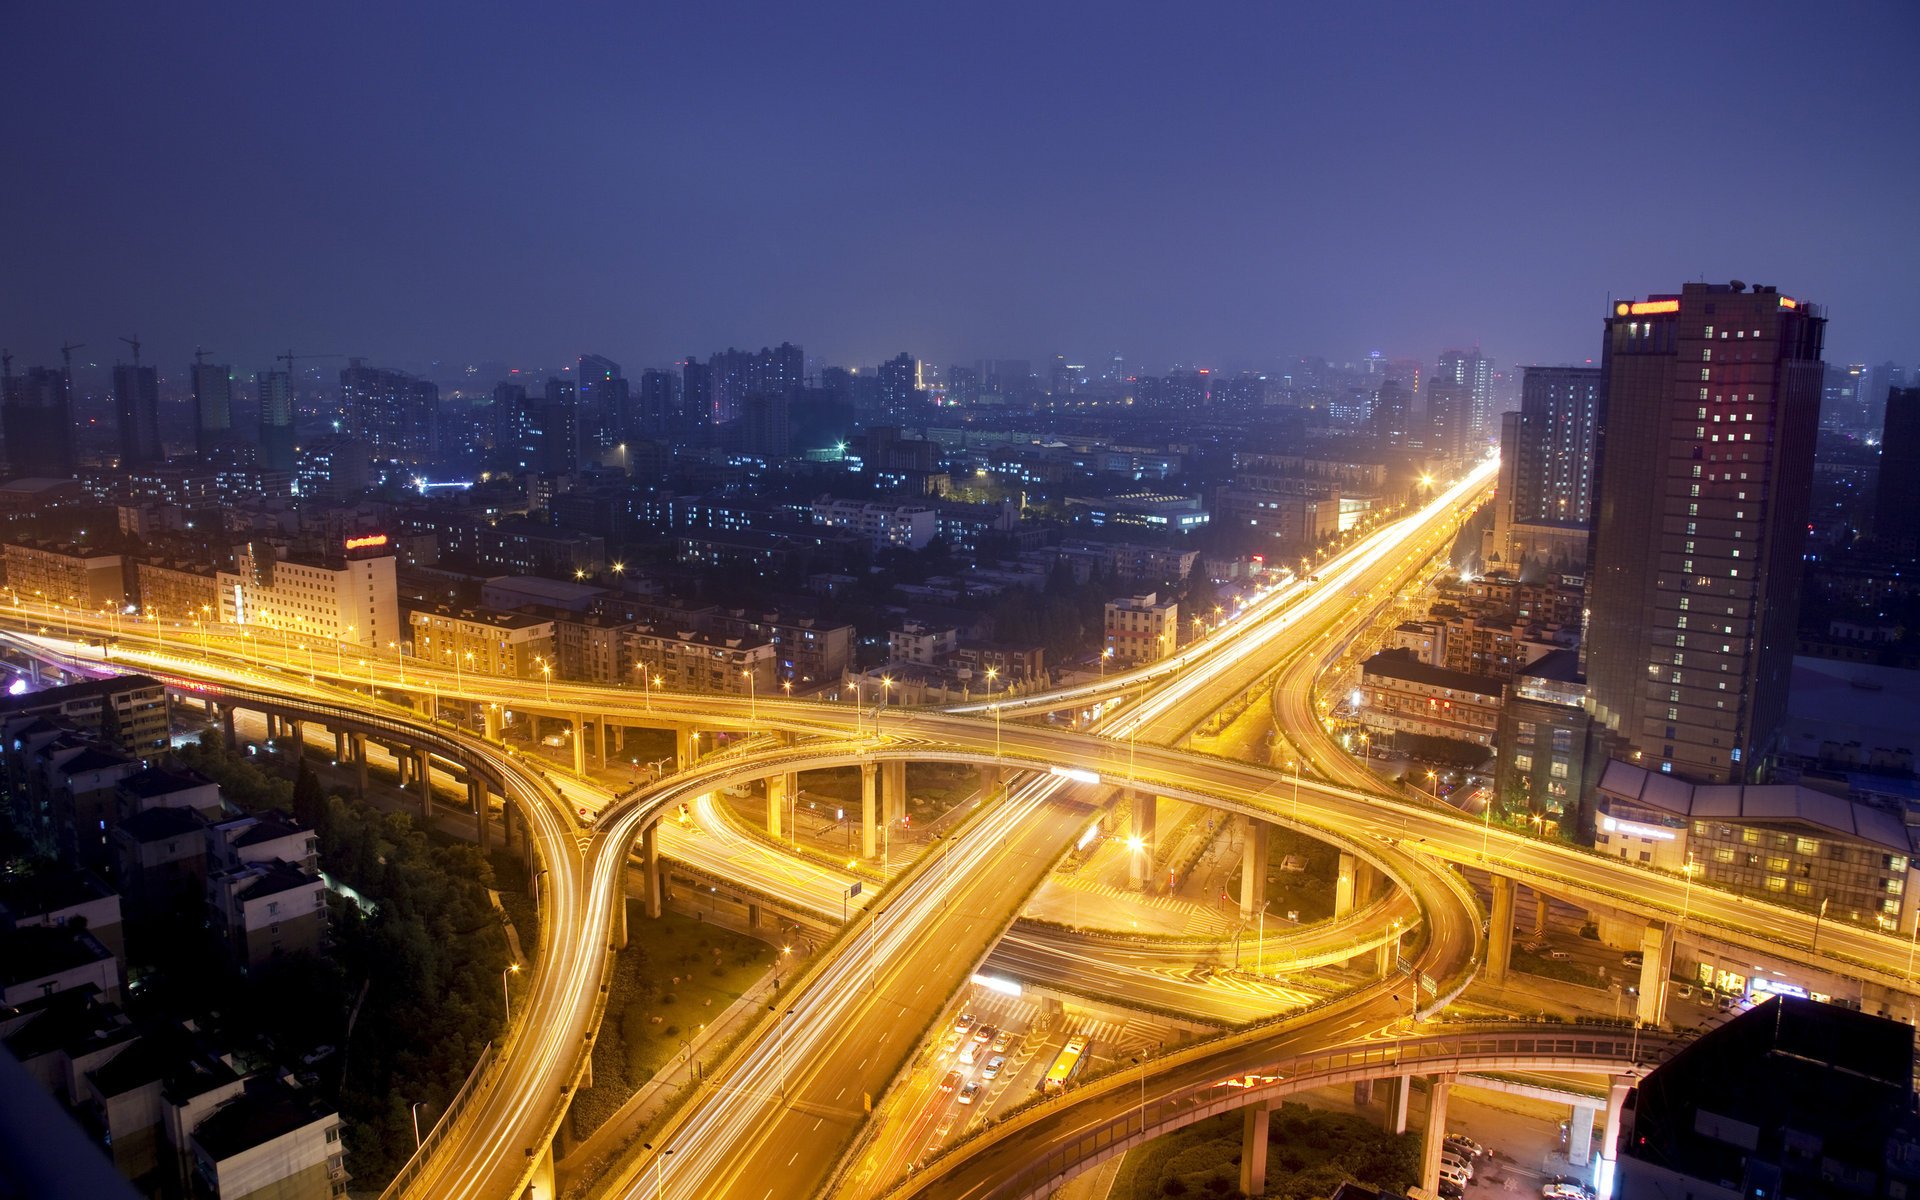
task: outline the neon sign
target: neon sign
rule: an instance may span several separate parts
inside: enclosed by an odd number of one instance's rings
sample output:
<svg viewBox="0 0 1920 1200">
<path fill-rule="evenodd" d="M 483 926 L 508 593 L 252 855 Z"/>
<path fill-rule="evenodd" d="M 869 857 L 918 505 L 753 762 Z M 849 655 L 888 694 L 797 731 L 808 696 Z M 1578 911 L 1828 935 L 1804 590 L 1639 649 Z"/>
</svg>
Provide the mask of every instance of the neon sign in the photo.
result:
<svg viewBox="0 0 1920 1200">
<path fill-rule="evenodd" d="M 385 546 L 389 543 L 389 537 L 385 533 L 347 538 L 344 544 L 347 550 Z"/>
</svg>

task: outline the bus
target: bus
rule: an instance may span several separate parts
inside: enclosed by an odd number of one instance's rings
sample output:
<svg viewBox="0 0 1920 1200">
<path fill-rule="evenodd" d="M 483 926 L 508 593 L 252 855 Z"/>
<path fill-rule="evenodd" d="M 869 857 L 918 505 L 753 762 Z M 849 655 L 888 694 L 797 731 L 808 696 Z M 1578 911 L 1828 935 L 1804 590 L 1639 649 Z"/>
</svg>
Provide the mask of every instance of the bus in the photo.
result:
<svg viewBox="0 0 1920 1200">
<path fill-rule="evenodd" d="M 1059 1093 L 1074 1081 L 1091 1051 L 1092 1042 L 1085 1035 L 1075 1035 L 1068 1040 L 1065 1046 L 1048 1071 L 1041 1084 L 1041 1090 L 1048 1094 Z"/>
</svg>

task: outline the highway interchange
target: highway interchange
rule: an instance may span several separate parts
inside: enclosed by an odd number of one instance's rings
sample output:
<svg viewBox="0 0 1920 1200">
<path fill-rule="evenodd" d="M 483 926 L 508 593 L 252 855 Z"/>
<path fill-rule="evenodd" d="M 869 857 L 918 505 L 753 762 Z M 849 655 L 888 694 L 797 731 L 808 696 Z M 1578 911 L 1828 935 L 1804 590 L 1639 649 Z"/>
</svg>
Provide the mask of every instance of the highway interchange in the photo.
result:
<svg viewBox="0 0 1920 1200">
<path fill-rule="evenodd" d="M 969 711 L 873 710 L 803 701 L 655 694 L 558 684 L 546 695 L 411 665 L 407 695 L 431 688 L 437 704 L 509 704 L 522 711 L 597 713 L 631 728 L 675 724 L 785 737 L 754 737 L 611 807 L 588 827 L 573 817 L 580 784 L 501 745 L 348 690 L 359 666 L 340 665 L 345 687 L 325 681 L 325 651 L 294 672 L 291 643 L 259 638 L 238 652 L 119 620 L 65 612 L 58 636 L 49 613 L 13 612 L 41 644 L 83 656 L 71 627 L 117 637 L 113 658 L 240 704 L 276 702 L 306 711 L 310 720 L 379 718 L 429 730 L 507 782 L 508 799 L 526 818 L 541 864 L 542 956 L 521 1014 L 480 1088 L 407 1183 L 407 1195 L 512 1196 L 537 1175 L 596 1024 L 616 903 L 624 903 L 627 851 L 647 824 L 729 781 L 884 757 L 999 764 L 1027 775 L 896 881 L 842 938 L 655 1140 L 671 1157 L 630 1156 L 602 1194 L 806 1195 L 835 1168 L 840 1146 L 946 1002 L 1018 913 L 1019 902 L 1085 826 L 1109 789 L 1134 787 L 1305 828 L 1358 847 L 1414 896 L 1428 925 L 1415 968 L 1448 986 L 1469 976 L 1480 956 L 1478 910 L 1447 862 L 1479 864 L 1582 903 L 1708 929 L 1731 943 L 1807 961 L 1852 963 L 1854 973 L 1908 988 L 1906 941 L 1830 923 L 1813 955 L 1810 917 L 1640 871 L 1565 846 L 1519 838 L 1416 800 L 1380 795 L 1377 782 L 1330 750 L 1311 703 L 1311 680 L 1350 635 L 1449 539 L 1459 514 L 1486 485 L 1485 469 L 1415 515 L 1375 533 L 1321 568 L 1320 577 L 1256 600 L 1244 616 L 1167 663 L 1052 695 L 965 706 Z M 1330 782 L 1163 746 L 1277 667 L 1286 725 Z M 1241 1058 L 1357 1040 L 1405 1021 L 1405 980 L 1393 976 L 1317 1009 L 1271 1023 Z M 767 843 L 728 846 L 709 822 L 698 835 L 664 821 L 664 850 L 723 874 L 753 860 L 758 887 L 773 879 L 817 912 L 845 889 L 837 872 L 797 861 L 764 876 Z M 1130 987 L 1148 975 L 1048 937 L 1018 932 L 994 952 L 1132 977 Z M 1126 698 L 1095 733 L 1013 720 L 1011 714 L 1104 700 Z M 914 1182 L 924 1195 L 986 1194 L 929 1187 L 992 1169 L 960 1154 Z M 1062 762 L 1099 776 L 1095 787 L 1045 773 Z M 854 1163 L 847 1170 L 870 1187 L 883 1177 Z M 1158 984 L 1174 997 L 1205 984 Z"/>
</svg>

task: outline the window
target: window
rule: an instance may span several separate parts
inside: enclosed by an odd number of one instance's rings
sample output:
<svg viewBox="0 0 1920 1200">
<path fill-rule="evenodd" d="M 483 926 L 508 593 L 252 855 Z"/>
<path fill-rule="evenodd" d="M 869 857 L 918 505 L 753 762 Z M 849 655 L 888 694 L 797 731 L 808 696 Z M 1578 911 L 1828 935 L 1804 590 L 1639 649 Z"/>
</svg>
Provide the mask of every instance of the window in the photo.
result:
<svg viewBox="0 0 1920 1200">
<path fill-rule="evenodd" d="M 1784 892 L 1786 885 L 1786 881 L 1783 877 L 1777 876 L 1769 876 L 1766 881 L 1766 890 L 1770 892 Z"/>
<path fill-rule="evenodd" d="M 1795 839 L 1795 849 L 1797 853 L 1804 855 L 1818 855 L 1820 848 L 1819 840 L 1801 837 Z"/>
<path fill-rule="evenodd" d="M 1714 858 L 1717 863 L 1730 864 L 1734 861 L 1735 853 L 1733 849 L 1726 847 L 1718 848 L 1714 851 Z"/>
</svg>

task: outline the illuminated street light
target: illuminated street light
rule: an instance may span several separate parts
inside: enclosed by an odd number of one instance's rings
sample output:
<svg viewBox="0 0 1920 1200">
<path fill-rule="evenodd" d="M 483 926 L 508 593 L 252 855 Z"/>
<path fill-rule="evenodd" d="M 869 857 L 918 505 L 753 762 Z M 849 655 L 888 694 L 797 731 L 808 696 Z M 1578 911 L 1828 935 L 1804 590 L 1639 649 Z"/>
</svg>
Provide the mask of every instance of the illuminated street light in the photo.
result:
<svg viewBox="0 0 1920 1200">
<path fill-rule="evenodd" d="M 510 992 L 508 986 L 508 975 L 519 973 L 521 968 L 516 962 L 502 970 L 503 996 L 506 1008 L 506 1021 L 510 1025 Z"/>
</svg>

